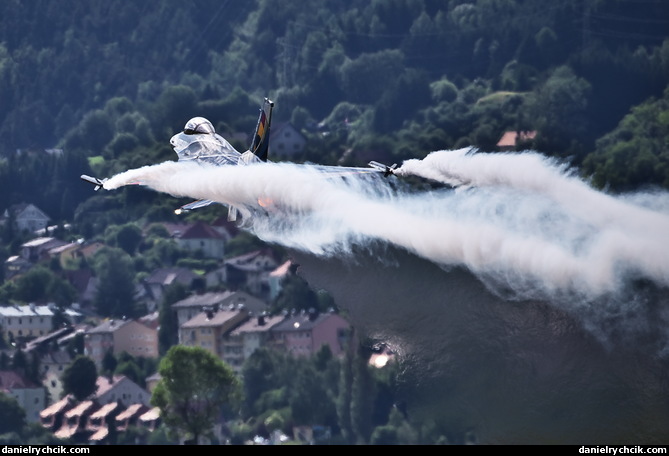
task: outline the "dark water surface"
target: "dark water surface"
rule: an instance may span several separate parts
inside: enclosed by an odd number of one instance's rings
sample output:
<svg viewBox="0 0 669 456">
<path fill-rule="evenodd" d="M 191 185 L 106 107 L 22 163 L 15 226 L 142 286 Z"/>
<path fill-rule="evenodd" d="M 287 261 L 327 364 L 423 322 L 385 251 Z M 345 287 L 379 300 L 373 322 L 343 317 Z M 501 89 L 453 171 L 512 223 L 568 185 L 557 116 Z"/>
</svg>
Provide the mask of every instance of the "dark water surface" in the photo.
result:
<svg viewBox="0 0 669 456">
<path fill-rule="evenodd" d="M 466 439 L 485 444 L 669 444 L 669 364 L 652 349 L 652 334 L 645 345 L 612 340 L 605 344 L 584 327 L 584 322 L 548 303 L 536 301 L 507 301 L 489 292 L 475 276 L 462 269 L 445 270 L 425 260 L 400 250 L 385 247 L 382 252 L 361 251 L 352 258 L 325 258 L 294 251 L 291 258 L 300 265 L 298 272 L 315 289 L 324 289 L 331 293 L 340 308 L 345 308 L 358 332 L 387 341 L 399 351 L 403 370 L 400 395 L 406 404 L 409 416 L 433 419 L 453 440 Z M 667 293 L 655 295 L 666 309 Z"/>
</svg>

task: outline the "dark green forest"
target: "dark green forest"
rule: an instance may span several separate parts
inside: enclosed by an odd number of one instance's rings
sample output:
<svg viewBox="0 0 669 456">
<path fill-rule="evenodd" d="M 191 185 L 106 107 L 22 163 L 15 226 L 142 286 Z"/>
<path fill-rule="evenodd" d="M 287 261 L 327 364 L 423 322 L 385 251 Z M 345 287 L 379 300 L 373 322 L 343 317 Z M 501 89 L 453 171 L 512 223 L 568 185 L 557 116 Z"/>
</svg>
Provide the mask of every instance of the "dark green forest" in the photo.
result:
<svg viewBox="0 0 669 456">
<path fill-rule="evenodd" d="M 221 134 L 252 131 L 261 97 L 270 96 L 276 103 L 275 122 L 292 121 L 310 140 L 303 159 L 328 164 L 340 163 L 344 150 L 383 152 L 399 161 L 422 157 L 432 151 L 472 146 L 490 153 L 505 130 L 537 130 L 532 149 L 567 160 L 598 187 L 621 192 L 648 185 L 669 186 L 667 139 L 669 63 L 669 3 L 659 0 L 569 0 L 548 4 L 539 0 L 349 0 L 300 2 L 296 0 L 243 2 L 203 0 L 158 2 L 9 0 L 3 3 L 0 20 L 0 132 L 3 138 L 0 148 L 0 211 L 13 203 L 30 202 L 46 209 L 56 222 L 72 221 L 90 197 L 77 176 L 91 171 L 103 177 L 127 168 L 174 159 L 167 140 L 192 116 L 210 117 Z M 148 203 L 160 214 L 160 196 L 150 195 L 132 209 L 123 205 L 125 196 L 107 197 L 104 209 L 128 214 L 127 220 L 147 211 Z M 46 153 L 51 149 L 62 149 L 62 155 Z"/>
</svg>

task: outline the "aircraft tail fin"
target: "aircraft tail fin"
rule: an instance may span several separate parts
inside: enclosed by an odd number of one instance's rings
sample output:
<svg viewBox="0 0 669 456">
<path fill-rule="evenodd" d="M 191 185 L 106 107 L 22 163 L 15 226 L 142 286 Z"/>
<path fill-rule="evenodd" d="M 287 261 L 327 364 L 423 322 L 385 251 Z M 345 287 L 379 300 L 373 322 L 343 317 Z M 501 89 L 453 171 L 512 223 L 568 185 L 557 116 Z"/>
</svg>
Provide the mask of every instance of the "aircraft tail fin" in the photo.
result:
<svg viewBox="0 0 669 456">
<path fill-rule="evenodd" d="M 263 161 L 267 162 L 272 111 L 274 106 L 274 102 L 267 98 L 265 98 L 262 105 L 250 150 L 251 152 Z"/>
</svg>

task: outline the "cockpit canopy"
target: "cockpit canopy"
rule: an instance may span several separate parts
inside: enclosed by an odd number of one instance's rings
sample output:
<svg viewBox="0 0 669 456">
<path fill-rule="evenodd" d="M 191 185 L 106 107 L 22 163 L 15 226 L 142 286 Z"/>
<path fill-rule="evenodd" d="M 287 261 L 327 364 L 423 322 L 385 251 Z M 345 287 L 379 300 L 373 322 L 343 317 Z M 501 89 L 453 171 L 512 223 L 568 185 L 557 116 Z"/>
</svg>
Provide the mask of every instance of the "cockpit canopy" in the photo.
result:
<svg viewBox="0 0 669 456">
<path fill-rule="evenodd" d="M 215 134 L 215 130 L 211 122 L 207 119 L 203 117 L 194 117 L 189 120 L 186 124 L 183 131 L 185 135 L 202 134 Z"/>
<path fill-rule="evenodd" d="M 180 160 L 191 160 L 210 163 L 219 165 L 226 164 L 238 164 L 241 154 L 222 137 L 216 133 L 212 123 L 207 119 L 203 117 L 194 117 L 187 122 L 182 132 L 178 133 L 171 138 L 170 142 L 178 156 Z"/>
</svg>

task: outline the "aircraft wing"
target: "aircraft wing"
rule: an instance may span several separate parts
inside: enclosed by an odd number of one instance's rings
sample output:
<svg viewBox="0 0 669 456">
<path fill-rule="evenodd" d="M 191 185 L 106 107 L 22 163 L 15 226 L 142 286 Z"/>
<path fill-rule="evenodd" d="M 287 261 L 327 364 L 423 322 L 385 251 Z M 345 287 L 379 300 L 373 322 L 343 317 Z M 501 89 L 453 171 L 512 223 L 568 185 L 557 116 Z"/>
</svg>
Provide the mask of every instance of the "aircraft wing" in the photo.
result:
<svg viewBox="0 0 669 456">
<path fill-rule="evenodd" d="M 174 211 L 177 215 L 196 209 L 207 206 L 214 203 L 216 203 L 212 200 L 200 199 L 184 205 Z"/>
</svg>

